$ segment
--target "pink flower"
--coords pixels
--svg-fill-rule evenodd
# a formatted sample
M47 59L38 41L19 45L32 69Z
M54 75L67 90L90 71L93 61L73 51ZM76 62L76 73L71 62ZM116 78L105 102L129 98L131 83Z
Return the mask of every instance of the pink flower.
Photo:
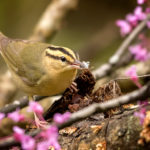
M138 18L133 14L129 14L126 16L126 20L133 26L136 26L138 22Z
M130 77L131 79L131 80L135 81L139 80L138 79L136 71L136 67L134 65L132 66L126 71L126 75Z
M39 142L37 145L37 150L48 150L48 149L50 146L48 142L46 141L42 141L44 142Z
M16 140L17 141L21 141L22 137L24 134L24 130L18 127L19 126L14 126L13 129L14 133L14 137Z
M136 52L135 59L141 61L146 61L149 57L149 55L146 48L142 48L137 54Z
M133 114L137 117L139 117L141 125L142 124L143 124L146 114L146 109L145 108L141 108L139 112L136 112Z
M5 116L5 114L4 113L0 113L0 122Z
M120 32L122 36L124 36L130 33L132 29L132 28L128 22L124 20L118 20L116 23L117 26L120 27Z
M134 11L134 15L139 19L137 20L142 20L146 19L146 14L143 12L142 7L138 6L137 6Z
M34 101L30 101L29 104L29 106L28 111L31 112L33 111L34 112L38 114L42 114L43 113L43 109L41 105L38 103Z
M56 150L60 150L60 146L58 142L58 128L55 126L51 126L47 131L48 136L47 134L48 144L49 142L50 146L54 146Z
M136 71L136 67L134 65L132 66L126 71L126 75L129 76L134 83L138 88L141 88L142 86L138 80L138 77Z
M145 0L137 0L137 3L140 5L145 3L147 1Z
M148 52L146 48L144 48L139 44L135 45L129 47L129 52L130 50L131 54L133 54L136 60L141 61L145 61L149 59L150 58L150 54Z
M35 146L35 140L31 137L27 135L24 135L24 136L21 142L22 146L23 149L26 150L34 150Z
M19 113L19 109L11 113L8 113L8 118L9 118L16 122L23 121L24 121L25 118L24 115Z
M71 114L70 112L65 112L67 113L61 114L57 113L55 114L53 120L54 118L54 122L58 123L56 124L61 124L65 122L70 118Z
M60 150L61 148L58 142L58 128L55 126L50 126L50 128L46 129L48 130L43 131L40 133L40 137L44 138L43 139L43 141L39 142L37 145L37 150L42 150L40 149L44 150L47 150L48 148L48 147L52 146L56 149L54 150Z
M35 140L30 136L25 134L23 129L20 128L16 126L13 127L14 134L14 138L21 143L21 146L23 150L34 150L35 146Z

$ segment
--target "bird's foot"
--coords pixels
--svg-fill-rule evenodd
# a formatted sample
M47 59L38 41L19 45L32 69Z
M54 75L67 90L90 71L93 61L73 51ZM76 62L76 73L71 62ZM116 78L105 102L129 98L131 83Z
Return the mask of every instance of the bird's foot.
M38 130L39 128L46 129L48 128L48 122L43 119L43 117L38 115L39 114L34 113L35 123L36 127L37 125ZM41 118L42 118L42 119L41 120Z

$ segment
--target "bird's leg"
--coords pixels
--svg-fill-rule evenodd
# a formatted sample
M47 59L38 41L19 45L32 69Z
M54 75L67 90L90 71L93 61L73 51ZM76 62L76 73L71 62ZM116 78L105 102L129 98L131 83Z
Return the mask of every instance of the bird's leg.
M38 128L42 128L46 129L48 126L48 122L45 121L41 113L34 112L34 111L33 109L34 116L35 124L37 127ZM29 100L34 100L34 97L29 96Z
M38 114L34 112L35 126L36 124L37 128L42 128L46 129L48 126L48 122L46 122L46 121L42 119L41 121L40 117L41 118ZM42 118L43 118L43 117L42 116Z

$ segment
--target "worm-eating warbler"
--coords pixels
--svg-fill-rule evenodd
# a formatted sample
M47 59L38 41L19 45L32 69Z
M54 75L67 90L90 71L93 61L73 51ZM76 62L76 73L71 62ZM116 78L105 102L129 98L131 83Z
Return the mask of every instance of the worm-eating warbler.
M9 68L12 74L14 80L18 85L18 86L26 92L30 96L36 95L45 96L50 96L62 93L71 83L74 79L76 75L78 67L79 68L84 68L84 63L81 63L77 58L75 54L71 49L63 47L56 46L44 43L30 41L24 40L17 40L11 39L5 36L1 33L0 34L0 52Z

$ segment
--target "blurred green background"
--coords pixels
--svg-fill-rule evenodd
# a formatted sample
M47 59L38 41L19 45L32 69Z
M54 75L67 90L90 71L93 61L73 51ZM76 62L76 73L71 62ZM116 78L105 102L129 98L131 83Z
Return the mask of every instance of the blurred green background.
M136 5L136 0L80 0L78 6L75 10L70 12L65 19L59 32L58 32L50 43L57 45L64 46L71 48L77 51L80 55L81 59L87 60L91 61L93 68L106 61L115 51L123 39L120 37L119 30L114 23L118 19L124 18L127 13L132 12ZM25 39L29 37L32 33L33 29L42 13L51 1L49 0L0 0L0 30L6 35L13 38L21 38Z

